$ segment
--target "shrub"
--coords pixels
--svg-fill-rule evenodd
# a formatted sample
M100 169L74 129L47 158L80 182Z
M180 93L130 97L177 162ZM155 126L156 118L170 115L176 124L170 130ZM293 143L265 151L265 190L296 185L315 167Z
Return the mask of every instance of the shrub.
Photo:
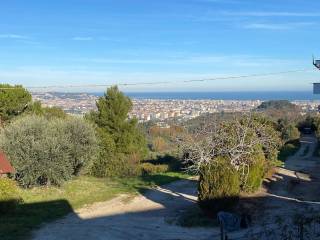
M78 175L81 173L87 173L90 169L93 163L93 161L96 157L98 149L97 144L94 127L90 124L82 119L78 118L70 118L66 120L61 120L57 122L57 127L62 129L62 130L67 136L68 143L67 145L70 156L72 168L73 168L73 175Z
M203 166L200 172L198 191L198 195L199 203L200 207L204 210L209 214L215 214L221 210L227 211L234 207L237 202L239 198L240 188L240 184L239 175L237 171L228 163L226 159L219 157L213 162L205 166Z
M157 165L150 163L142 163L140 166L142 175L149 175L163 173L168 171L169 169L169 165L167 164L161 164Z
M152 142L152 147L153 151L157 152L161 152L163 151L167 148L167 144L164 138L160 137L156 137Z
M16 183L12 180L5 178L0 178L0 212L1 214L5 213L9 213L15 210L17 205L21 202L21 198L19 197L18 188L16 185Z
M112 177L131 176L135 176L140 174L138 166L139 159L140 159L138 155L132 154L128 155L117 151L116 145L111 135L102 129L97 127L97 133L99 141L99 146L98 155L93 164L91 171L91 175L98 177Z
M48 119L56 118L60 118L65 119L69 116L60 108L58 107L44 107L42 106L40 101L36 101L31 104L29 104L27 109L26 110L25 114L42 116Z
M183 166L183 162L176 156L175 156L176 154L172 153L174 154L169 154L153 156L150 153L150 160L145 160L144 162L153 164L154 165L160 165L164 164L168 165L169 169L167 170L172 171L182 171Z
M116 154L110 158L106 158L103 162L105 167L100 170L104 171L102 176L113 177L126 177L131 176L129 177L140 175L139 167L135 160L130 155L129 157L124 154L119 153L117 154Z
M261 185L265 175L267 171L267 168L265 163L264 154L260 154L255 157L256 158L249 168L249 172L247 176L246 175L245 180L242 186L242 191L250 193L254 192L259 189Z
M15 176L22 186L27 187L35 185L59 185L65 180L70 179L73 175L78 173L89 166L91 162L91 155L95 150L94 130L91 126L84 122L80 123L80 119L78 120L71 118L67 120L57 119L49 120L43 117L37 116L27 116L18 119L11 124L2 132L0 144L2 148L6 153L17 172Z
M278 159L284 162L286 161L289 156L293 155L297 152L300 147L300 143L299 139L291 141L290 141L285 144L280 150L279 154L278 155Z

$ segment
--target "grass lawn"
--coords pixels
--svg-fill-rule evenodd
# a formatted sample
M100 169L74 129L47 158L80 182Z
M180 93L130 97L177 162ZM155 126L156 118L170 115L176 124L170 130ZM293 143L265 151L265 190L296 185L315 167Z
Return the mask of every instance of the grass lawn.
M0 239L5 240L28 239L32 231L37 228L43 223L52 221L62 217L76 209L80 208L86 205L96 202L106 201L120 194L126 193L129 194L136 194L155 185L163 185L181 179L185 179L191 176L186 174L169 172L161 174L147 176L123 179L102 179L91 177L80 177L66 183L59 188L55 187L41 187L30 189L20 189L23 204L19 205L16 211L0 217Z

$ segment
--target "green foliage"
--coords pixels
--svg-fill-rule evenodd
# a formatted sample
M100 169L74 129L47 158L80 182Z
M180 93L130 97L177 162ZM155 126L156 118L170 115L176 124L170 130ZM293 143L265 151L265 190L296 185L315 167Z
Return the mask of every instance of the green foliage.
M227 159L219 158L214 162L207 165L200 171L198 192L199 206L205 211L211 214L215 214L220 211L224 210L227 211L231 209L237 202L239 197L240 189L240 181L238 172L228 163Z
M259 150L261 148L264 153L265 157L266 160L270 162L278 160L277 159L277 157L279 149L282 144L279 132L277 131L276 130L276 124L268 118L264 117L265 116L255 114L254 116L253 127L255 131L257 137L265 140L262 140L260 146L257 146Z
M286 100L273 100L275 101L271 101L263 102L257 109L257 111L262 114L263 114L269 118L273 119L273 121L277 122L279 118L280 119L290 119L290 123L292 124L296 124L301 119L301 115L299 113L301 112L301 108L298 106Z
M66 135L68 141L67 146L72 168L73 170L73 175L85 174L91 169L94 159L96 159L98 149L96 136L94 127L89 123L80 118L73 117L75 118L69 118L65 120L61 120L56 122L58 123L56 127L61 129L61 133Z
M116 150L116 146L114 141L109 133L105 131L101 128L97 128L96 130L96 134L98 139L99 147L98 156L94 162L91 170L91 174L94 176L98 177L111 176L115 176L112 174L116 174L114 169L112 169L113 160L114 162L118 159ZM120 160L118 164L119 166L120 162Z
M44 107L42 106L40 101L36 101L29 105L29 106L25 113L28 114L34 115L43 116L48 119L57 118L59 118L64 119L68 117L67 115L61 108L57 107Z
M25 89L21 86L20 85L12 86L8 84L0 84L0 122L4 122L10 120L14 117L19 115L25 111L31 101L31 94Z
M146 175L155 174L163 173L169 171L169 165L167 164L160 164L156 165L148 162L146 163L142 163L140 166L142 175Z
M2 131L0 144L2 148L6 153L17 172L15 176L22 186L27 187L35 185L60 185L64 180L68 180L74 175L86 170L90 167L96 151L96 144L94 128L89 124L80 119L71 118L66 120L58 119L49 120L43 117L37 116L26 116L16 120Z
M300 133L297 127L291 122L287 119L279 119L277 123L277 129L280 133L281 134L281 138L283 141L284 142L288 142L288 141L297 139L300 137Z
M135 161L134 157L132 158L119 153L107 158L98 158L93 167L93 171L92 172L94 176L101 177L119 177L124 176L131 177L136 176L140 174L139 167L137 161Z
M156 152L161 152L165 150L166 150L167 146L167 144L164 138L163 138L159 136L159 137L154 138L152 142L152 150Z
M201 208L211 213L232 208L236 204L240 191L251 192L258 190L268 169L277 158L278 150L282 143L278 132L275 130L276 124L267 118L259 114L253 114L249 116L244 116L229 120L215 122L213 125L204 126L197 134L190 136L190 144L184 144L182 150L185 156L187 166L190 171L196 171L200 176L198 196Z
M291 103L290 101L286 100L272 100L270 101L261 102L263 103L256 109L261 110L273 109L278 110L288 110L286 111L292 110L296 110L297 108L297 106L296 105Z
M18 188L13 180L11 180L7 178L0 178L0 214L9 213L13 212L21 201L21 199L19 195Z
M298 139L287 142L285 145L282 146L278 155L278 159L284 162L288 157L293 155L297 152L300 147L300 143L299 139Z
M318 116L316 117L314 117L313 120L313 127L315 131L317 137L319 138L320 136L320 117Z
M182 171L183 165L183 163L180 157L175 154L171 154L159 155L153 156L155 155L150 154L150 160L145 160L142 162L149 163L150 163L154 165L167 165L170 171L174 171L177 172Z
M97 101L98 112L92 112L86 117L96 124L98 128L97 132L100 140L100 147L101 151L98 158L93 167L92 173L96 176L112 176L116 175L120 176L131 175L137 173L137 167L139 162L147 153L146 141L144 136L138 127L136 119L128 119L128 114L132 107L132 101L127 97L115 86L108 89L104 96Z
M255 157L255 161L249 167L249 171L244 182L241 187L241 190L248 193L252 193L258 190L261 186L264 177L266 172L267 172L267 167L265 161L264 155L261 153L254 156Z

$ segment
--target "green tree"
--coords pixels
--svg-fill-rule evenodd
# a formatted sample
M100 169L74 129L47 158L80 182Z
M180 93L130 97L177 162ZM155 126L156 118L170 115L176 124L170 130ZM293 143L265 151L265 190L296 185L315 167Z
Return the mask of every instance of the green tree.
M19 85L13 86L12 86L8 84L0 84L0 119L1 123L10 120L14 117L24 112L27 108L32 99L31 95L26 89Z
M282 118L278 120L277 125L277 129L280 133L281 135L281 139L282 139L284 143L289 141L292 140L298 139L300 137L300 133L297 127L291 122L286 118Z
M36 101L31 103L25 112L25 114L32 114L40 116L43 116L48 119L55 118L59 118L64 119L68 117L68 116L61 108L57 107L43 107L40 101Z
M140 159L146 155L147 150L145 137L138 127L138 123L136 119L128 119L128 115L132 108L132 103L130 99L121 92L116 85L107 89L107 91L103 97L99 98L96 105L98 110L94 112L91 112L88 118L94 121L99 129L100 145L106 145L101 147L102 151L100 160L98 160L100 167L94 166L95 171L100 168L107 167L105 175L110 175L109 167L106 165L121 165L126 169L122 172L117 166L118 175L128 174L127 166L135 166ZM112 175L114 175L114 168L111 166L112 171ZM104 171L99 170L102 174Z
M229 120L220 120L207 125L200 129L194 134L186 136L187 138L181 147L184 154L185 162L188 169L193 172L199 174L199 183L198 194L200 206L204 209L214 213L218 211L230 209L236 202L240 191L253 192L260 187L265 174L276 158L281 143L278 132L274 128L274 124L264 117L257 114L252 114L243 116Z
M66 120L60 119L47 119L41 116L32 115L28 115L15 120L3 129L1 133L0 144L1 148L8 156L16 171L15 178L19 181L22 186L27 187L35 185L59 185L64 181L69 179L73 176L83 172L90 168L94 158L97 147L96 142L95 131L93 127L82 119L71 118Z

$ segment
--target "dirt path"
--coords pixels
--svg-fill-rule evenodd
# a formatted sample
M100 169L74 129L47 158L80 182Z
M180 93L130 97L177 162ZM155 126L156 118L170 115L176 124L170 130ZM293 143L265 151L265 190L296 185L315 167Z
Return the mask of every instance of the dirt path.
M219 229L213 228L184 228L168 223L170 219L196 203L196 181L188 180L173 182L166 186L156 188L134 198L128 199L128 196L121 196L108 202L98 203L69 215L60 220L45 226L34 233L34 240L58 240L64 239L87 240L91 239L124 240L130 239L145 240L189 240L219 239ZM274 234L279 219L285 221L300 213L320 212L320 158L312 156L318 143L314 135L301 137L301 147L298 152L287 160L284 168L278 168L275 174L264 182L264 186L261 191L255 194L246 196L241 200L242 204L252 215L254 224L250 229L230 234L230 239L252 239L247 237L248 232L259 233L269 227ZM259 237L254 239L278 239L269 233L264 237Z
M167 220L176 215L180 212L196 203L196 181L188 180L183 180L175 182L163 187L158 187L132 199L128 199L128 196L122 196L107 202L94 204L88 208L82 209L65 217L65 218L45 226L34 234L34 240L59 240L64 239L87 240L91 239L122 240L132 239L151 240L162 240L195 239L199 240L206 239L215 239L218 233L215 229L195 228L185 228L167 223Z
M320 212L320 158L313 156L317 146L317 138L313 135L305 135L301 137L301 147L295 155L287 159L283 168L277 168L276 173L271 177L265 180L264 187L258 193L247 196L242 201L249 206L248 211L253 211L254 221L254 225L249 230L231 234L232 239L252 239L247 237L248 231L257 235L257 239L270 239L274 240L281 239L280 233L283 232L286 224L290 227L293 227L292 219L298 220L303 216L309 216ZM310 239L320 239L318 238L307 238ZM300 238L291 238L295 240Z

